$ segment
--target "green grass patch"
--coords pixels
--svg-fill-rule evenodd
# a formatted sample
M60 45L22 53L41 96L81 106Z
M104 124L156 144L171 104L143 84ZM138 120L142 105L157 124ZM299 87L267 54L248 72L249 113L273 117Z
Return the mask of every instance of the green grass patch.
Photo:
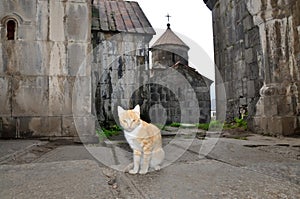
M174 122L169 125L172 127L180 127L181 125L181 124L177 122Z
M199 130L200 129L207 131L209 128L209 123L198 123L200 124L196 124L196 126Z
M220 130L224 127L224 123L217 120L214 120L210 122L209 125L209 129L212 130Z
M108 138L115 135L119 135L120 131L122 131L122 130L119 126L115 125L112 126L107 128L96 129L96 133L99 137L99 140L104 140L102 139Z
M246 121L242 119L236 118L235 117L234 122L230 123L224 123L217 120L213 120L209 123L204 123L196 124L196 127L200 128L198 129L209 130L213 130L230 129L243 128L245 131L247 128L247 121Z
M241 128L245 130L247 130L247 121L243 119L235 118L234 117L234 121L230 123L224 123L223 129L227 130L232 129Z
M235 122L235 126L237 127L241 127L242 128L247 129L247 121L243 120L245 119L234 118Z
M182 128L195 128L195 124L182 123L176 122L174 122L169 125L168 126L177 128L181 127Z
M190 125L185 126L185 125L178 122L174 122L168 125L164 126L160 124L155 124L157 127L163 130L168 126L178 128L180 127L185 128L192 128L196 127L199 129L205 130L206 131L210 130L214 131L215 130L230 129L243 128L245 131L247 128L247 121L238 118L234 118L234 121L230 123L224 123L220 121L216 120L213 120L209 123L199 123L194 125L188 126Z

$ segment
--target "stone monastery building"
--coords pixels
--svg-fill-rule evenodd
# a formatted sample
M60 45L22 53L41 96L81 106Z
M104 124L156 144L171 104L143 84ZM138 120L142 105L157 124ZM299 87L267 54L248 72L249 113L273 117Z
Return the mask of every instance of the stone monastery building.
M139 5L135 2L125 1L91 0L69 0L63 1L57 0L45 1L1 0L0 6L0 138L57 137L80 137L82 141L91 141L95 136L95 129L102 125L108 125L118 122L116 108L119 104L125 108L131 108L137 104L142 106L142 117L153 122L169 123L174 121L181 122L208 122L210 118L210 108L209 87L212 82L188 66L188 60L187 53L189 48L172 32L169 25L164 35L152 46L153 68L150 68L149 57L149 43L155 32ZM174 82L179 77L180 82Z

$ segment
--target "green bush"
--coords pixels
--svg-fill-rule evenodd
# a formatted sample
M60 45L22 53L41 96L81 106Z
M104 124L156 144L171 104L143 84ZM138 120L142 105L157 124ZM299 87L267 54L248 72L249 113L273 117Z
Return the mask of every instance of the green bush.
M240 127L246 129L247 129L247 121L243 120L245 119L234 118L235 124L236 127Z

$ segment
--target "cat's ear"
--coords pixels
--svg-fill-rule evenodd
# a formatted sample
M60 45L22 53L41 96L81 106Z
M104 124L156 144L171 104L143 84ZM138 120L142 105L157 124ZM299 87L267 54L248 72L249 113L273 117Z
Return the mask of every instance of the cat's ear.
M122 108L123 107L118 106L118 114L119 116L126 111Z
M137 104L133 110L135 112L140 115L140 106L138 105Z

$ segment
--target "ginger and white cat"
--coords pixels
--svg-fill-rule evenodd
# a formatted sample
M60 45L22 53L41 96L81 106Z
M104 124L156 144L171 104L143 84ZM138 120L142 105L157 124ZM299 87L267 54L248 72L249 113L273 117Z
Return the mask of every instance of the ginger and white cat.
M160 130L155 125L147 123L140 119L140 107L138 104L134 109L130 110L124 110L122 107L118 106L118 113L120 124L124 130L125 136L126 139L133 151L133 167L129 171L130 174L135 174L139 172L141 174L147 174L149 167L153 168L156 170L160 170L160 165L164 158L165 154L162 148L162 142Z

